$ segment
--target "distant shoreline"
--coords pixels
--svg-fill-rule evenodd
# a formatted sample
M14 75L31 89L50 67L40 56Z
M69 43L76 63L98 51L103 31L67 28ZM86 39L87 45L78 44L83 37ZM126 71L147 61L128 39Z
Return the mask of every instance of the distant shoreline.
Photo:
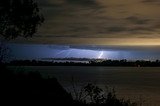
M99 59L89 60L87 61L86 59L69 60L63 59L65 60L54 60L50 61L34 60L14 60L8 63L4 63L7 65L12 66L100 66L117 67L160 67L160 60L151 61L139 60L134 61L120 60L107 60Z

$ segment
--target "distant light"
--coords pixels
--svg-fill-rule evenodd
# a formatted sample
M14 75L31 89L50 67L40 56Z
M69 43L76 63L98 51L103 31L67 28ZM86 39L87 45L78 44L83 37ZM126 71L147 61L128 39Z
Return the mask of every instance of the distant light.
M104 53L105 52L101 51L99 57L98 55L98 59L101 59Z

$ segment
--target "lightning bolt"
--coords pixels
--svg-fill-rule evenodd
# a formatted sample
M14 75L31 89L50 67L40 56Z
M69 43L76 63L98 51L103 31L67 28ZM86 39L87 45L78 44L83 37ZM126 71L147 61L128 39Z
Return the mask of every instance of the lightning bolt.
M69 50L67 54L66 52L65 58L68 57L69 57L70 53L74 50Z
M60 55L61 54L65 53L65 50L63 50L54 55L54 57L56 57Z
M105 52L101 51L99 57L98 55L98 59L102 58L102 57L104 53Z

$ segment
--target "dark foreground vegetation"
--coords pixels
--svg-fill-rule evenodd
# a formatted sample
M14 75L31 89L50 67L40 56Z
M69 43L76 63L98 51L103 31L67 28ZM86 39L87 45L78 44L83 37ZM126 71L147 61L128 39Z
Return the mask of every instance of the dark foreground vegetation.
M65 60L63 62L51 61L46 61L30 60L16 60L12 61L9 63L7 64L10 65L25 66L118 66L129 67L127 66L132 67L160 67L160 60L150 61L139 60L133 61L128 61L124 59L125 60L109 60L97 59L93 59L95 60L90 59L83 61L82 62L80 58L78 62L78 60L75 61Z
M14 72L9 70L3 65L1 65L0 68L0 99L0 105L4 104L7 105L9 104L14 105L22 105L20 106L27 105L36 105L49 106L47 105L54 106L66 105L69 106L137 106L137 104L136 103L132 103L128 100L126 101L123 99L118 99L115 94L114 90L112 91L107 92L103 92L103 90L97 86L92 84L88 84L85 86L83 88L79 93L74 93L77 95L73 96L63 88L55 78L43 78L40 73L36 72L31 72L25 73L21 71L17 72Z

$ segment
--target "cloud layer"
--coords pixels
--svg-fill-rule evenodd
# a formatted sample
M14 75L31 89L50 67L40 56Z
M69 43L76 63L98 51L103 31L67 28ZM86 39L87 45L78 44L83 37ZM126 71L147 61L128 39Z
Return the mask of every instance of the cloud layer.
M66 44L64 43L70 44L74 43L75 44L79 44L78 39L80 38L84 38L87 40L81 40L81 44L87 44L87 41L91 39L111 38L118 39L124 38L131 39L143 38L144 39L159 39L160 29L160 1L158 0L101 0L38 0L39 5L46 20L44 24L40 27L39 31L34 38L34 41L39 43L46 43L48 38L48 43L62 44L60 43ZM40 39L45 39L45 42L42 40ZM101 44L98 41L97 44ZM77 39L77 43L76 42Z

